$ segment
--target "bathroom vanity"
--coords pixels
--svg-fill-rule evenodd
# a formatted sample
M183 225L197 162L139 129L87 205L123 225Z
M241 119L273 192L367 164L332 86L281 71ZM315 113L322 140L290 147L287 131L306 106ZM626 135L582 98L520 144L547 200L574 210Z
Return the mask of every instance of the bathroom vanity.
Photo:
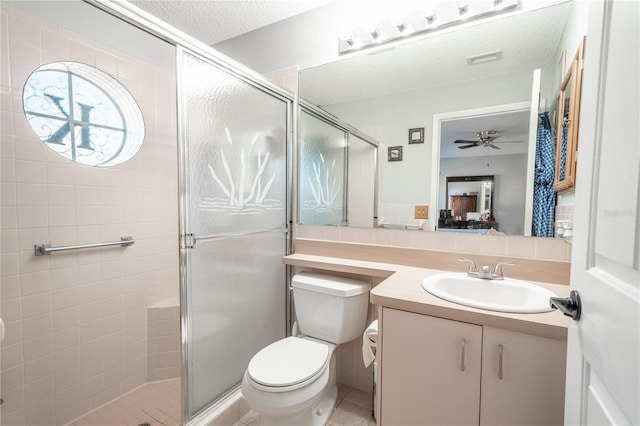
M567 319L556 311L532 314L518 314L483 310L452 303L431 295L420 284L426 276L442 272L433 269L305 255L293 255L285 257L285 263L306 267L377 276L386 278L371 291L370 301L377 307L379 324L376 419L378 425L443 425L460 424L498 425L563 425L565 379ZM561 297L567 297L570 288L565 285L536 283Z
M382 308L383 342L380 352L380 425L429 425L464 424L494 425L498 424L519 425L561 425L563 421L566 341L556 339L387 308Z

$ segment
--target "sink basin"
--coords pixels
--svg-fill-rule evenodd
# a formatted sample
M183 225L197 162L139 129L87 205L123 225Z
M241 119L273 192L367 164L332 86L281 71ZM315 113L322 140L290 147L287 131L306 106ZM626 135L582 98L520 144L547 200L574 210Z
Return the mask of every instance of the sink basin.
M456 303L472 307L493 311L517 313L539 313L553 310L550 306L549 297L557 297L554 293L542 287L529 282L507 278L500 280L488 280L468 276L464 273L442 273L432 275L425 278L422 283L422 287L428 292L440 298Z

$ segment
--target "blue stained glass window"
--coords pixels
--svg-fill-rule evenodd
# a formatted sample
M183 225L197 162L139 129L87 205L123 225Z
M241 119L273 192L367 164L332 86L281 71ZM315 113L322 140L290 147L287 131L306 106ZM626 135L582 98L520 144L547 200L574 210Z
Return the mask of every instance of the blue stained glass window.
M41 66L32 73L27 80L23 92L23 105L28 122L39 138L60 155L83 164L98 166L111 166L120 164L132 158L141 147L144 137L144 123L140 109L130 93L116 80L107 74L86 64L71 62L59 62Z

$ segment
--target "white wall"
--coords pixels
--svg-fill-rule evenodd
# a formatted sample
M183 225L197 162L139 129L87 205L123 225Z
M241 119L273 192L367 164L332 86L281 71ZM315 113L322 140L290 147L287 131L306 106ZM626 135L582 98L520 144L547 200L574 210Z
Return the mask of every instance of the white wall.
M329 111L358 128L365 129L376 129L375 135L386 146L381 149L382 176L380 202L394 204L430 204L432 151L432 133L433 115L443 113L495 105L526 101L530 99L532 71L498 76L492 78L392 95L336 105L324 106ZM408 145L408 128L425 127L425 143ZM403 145L403 162L387 162L387 146ZM434 206L431 211L435 214Z
M492 193L493 203L492 213L498 224L498 230L509 235L524 235L524 220L527 158L527 154L501 155L484 158L480 157L449 158L441 159L440 166L439 206L446 206L445 198L446 176L471 176L494 175L494 185Z
M1 15L1 168L2 186L1 237L2 315L7 327L7 337L2 344L1 371L3 405L1 423L5 425L41 424L52 425L65 424L144 383L147 375L146 307L159 301L178 297L178 220L175 76L173 72L141 60L121 50L30 14L3 1L0 5ZM40 141L28 124L22 106L22 89L28 75L41 64L70 59L98 67L120 81L129 90L140 105L145 122L146 134L142 148L134 158L118 166L103 169L81 165L58 155ZM134 246L64 252L38 257L34 256L33 244L50 242L52 246L87 244L119 240L121 236L133 236ZM55 6L94 8L80 2L62 2ZM164 42L156 40L161 51L166 51ZM130 36L125 42L135 46L136 40ZM101 12L101 16L113 22L114 18ZM93 19L84 23L99 26ZM69 14L82 21L72 10Z

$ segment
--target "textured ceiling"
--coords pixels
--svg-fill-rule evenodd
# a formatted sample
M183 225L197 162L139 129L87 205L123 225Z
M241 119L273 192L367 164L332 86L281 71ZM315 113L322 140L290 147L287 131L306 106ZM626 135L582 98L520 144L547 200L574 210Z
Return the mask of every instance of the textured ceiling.
M222 41L321 6L334 0L237 0L233 1L219 0L127 0L135 5L175 27L209 45Z
M365 54L302 70L299 79L300 95L317 105L328 105L396 93L408 92L420 88L437 87L460 81L473 80L523 70L531 70L551 65L563 32L571 6L571 2L515 15L411 42L371 54ZM495 51L502 50L502 60L470 66L466 63L466 57Z

